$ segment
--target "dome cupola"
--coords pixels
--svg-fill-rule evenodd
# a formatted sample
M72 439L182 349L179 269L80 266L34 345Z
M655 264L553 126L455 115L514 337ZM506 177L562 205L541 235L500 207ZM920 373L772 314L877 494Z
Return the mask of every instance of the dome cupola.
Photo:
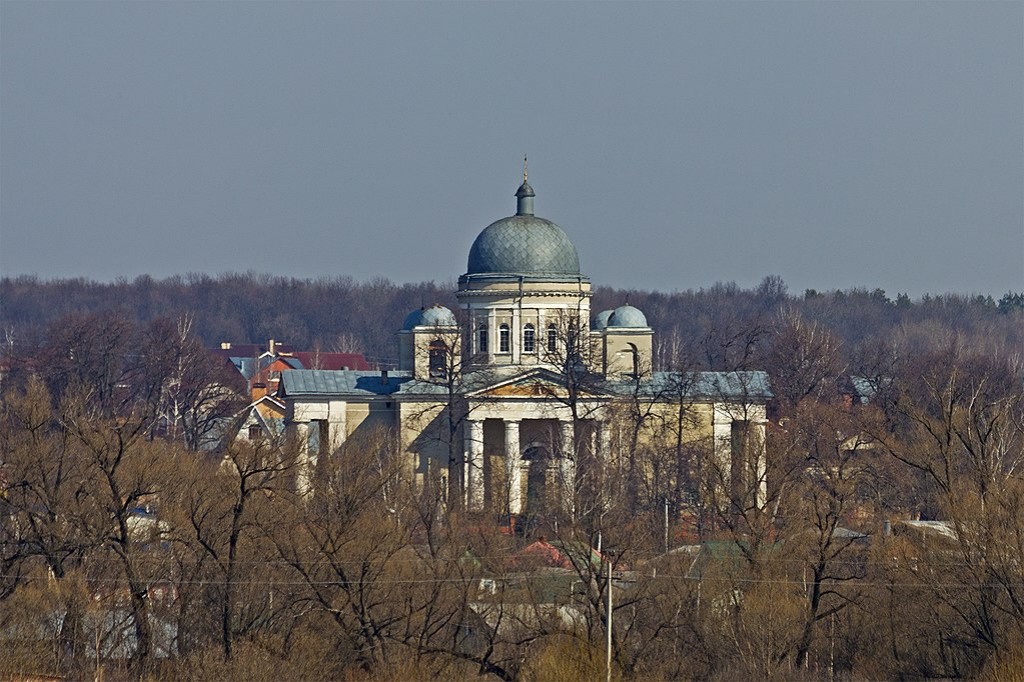
M523 182L516 192L517 214L496 221L484 229L475 240L470 250L467 268L467 275L484 274L499 274L566 277L577 277L580 273L578 256L574 246L565 233L557 224L534 215L534 189L529 185L525 170Z
M623 328L648 328L648 324L645 315L638 309L630 305L626 304L615 309L607 319L606 327Z
M453 312L446 307L435 303L435 304L429 307L424 307L410 312L406 317L403 324L403 330L409 331L416 327L426 326L427 327L452 327L458 325Z
M608 327L609 319L613 314L615 310L605 310L598 313L594 321L594 330L602 330Z
M528 183L524 172L524 180L522 184L518 189L515 195L517 198L517 210L516 215L528 215L532 216L534 211L533 200L536 195L534 191Z

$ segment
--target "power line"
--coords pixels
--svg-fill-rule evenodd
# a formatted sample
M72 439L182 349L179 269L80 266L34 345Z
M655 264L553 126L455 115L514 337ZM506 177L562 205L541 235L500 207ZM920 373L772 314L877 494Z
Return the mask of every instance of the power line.
M400 579L386 578L336 580L245 580L199 579L178 580L163 578L146 581L150 587L164 583L174 586L179 585L220 586L231 585L240 587L307 586L333 586L352 585L372 587L378 585L453 584L470 584L489 580L499 582L517 583L533 581L549 582L552 578L550 574L514 573L502 576L486 575L452 578L418 578ZM614 582L641 582L641 580L660 581L664 580L731 585L741 584L798 585L805 587L813 581L797 579L697 576L669 574L642 575L633 580L624 580L622 573ZM1024 582L962 583L871 581L852 579L848 580L827 579L829 585L861 587L957 589L992 587L1024 589ZM125 577L105 578L80 576L75 579L86 583L123 585L127 587L129 582ZM27 578L19 576L27 582L33 581L52 580L49 576ZM0 578L20 578L15 574L0 574ZM595 581L601 576L594 574Z

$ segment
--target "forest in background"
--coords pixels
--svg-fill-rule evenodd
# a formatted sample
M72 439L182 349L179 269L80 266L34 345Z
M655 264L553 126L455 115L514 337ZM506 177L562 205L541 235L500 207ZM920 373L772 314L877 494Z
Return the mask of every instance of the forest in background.
M372 362L393 367L397 357L396 333L409 311L438 302L456 310L455 282L394 283L384 278L361 282L345 277L305 280L252 273L214 275L192 274L159 280L146 276L104 283L82 279L41 280L30 276L0 279L0 327L9 353L17 346L27 349L41 345L51 323L68 315L120 311L126 318L145 323L158 318L178 319L188 314L194 321L191 332L209 348L224 343L265 343L270 337L300 349L364 353ZM1024 347L1021 313L1024 309L1024 292L1008 292L996 301L992 296L953 294L926 295L915 301L900 293L893 299L880 289L790 292L780 277L768 276L755 288L745 289L733 283L717 283L707 288L669 293L595 287L591 307L593 313L628 303L643 311L655 333L655 367L662 368L685 365L714 370L750 369L762 357L780 315L794 315L828 329L841 343L841 355L851 373L864 373L864 355L875 340L907 339L909 350L924 351L934 336L953 332L983 345L1004 344L1011 349Z

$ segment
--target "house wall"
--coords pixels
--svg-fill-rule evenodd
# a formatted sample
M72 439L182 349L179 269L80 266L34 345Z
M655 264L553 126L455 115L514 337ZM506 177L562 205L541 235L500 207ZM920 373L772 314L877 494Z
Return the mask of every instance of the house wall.
M447 476L450 452L462 453L463 435L461 423L457 423L455 434L451 433L447 415L446 403L438 401L401 402L398 406L398 433L399 453L405 460L405 466L418 486L422 486L429 477L438 480L443 476Z

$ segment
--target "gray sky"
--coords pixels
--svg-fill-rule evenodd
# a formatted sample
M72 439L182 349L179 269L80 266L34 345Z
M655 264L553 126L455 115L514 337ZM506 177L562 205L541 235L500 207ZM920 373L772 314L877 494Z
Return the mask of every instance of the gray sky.
M24 2L0 2L0 273L97 278L252 270L292 276L385 276L397 281L450 280L464 272L471 240L490 222L513 212L523 153L528 152L538 214L561 224L577 246L583 271L597 284L674 291L731 281L751 287L769 273L783 277L792 292L862 286L918 296L925 292L1002 292L1024 289L1024 2L335 3Z

